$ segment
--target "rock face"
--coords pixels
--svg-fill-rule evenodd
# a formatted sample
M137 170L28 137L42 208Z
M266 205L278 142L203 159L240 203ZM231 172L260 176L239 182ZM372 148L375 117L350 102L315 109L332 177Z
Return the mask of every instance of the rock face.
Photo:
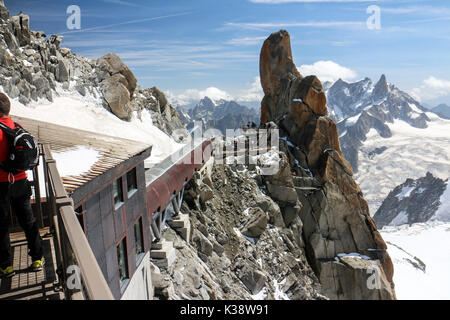
M193 231L189 245L173 229L165 229L164 238L168 241L172 241L177 251L177 259L173 266L161 270L162 278L168 277L170 281L165 287L173 285L172 295L161 295L160 299L215 300L290 299L295 300L326 299L321 293L319 281L307 262L304 250L297 244L294 233L284 225L279 206L261 191L261 186L253 176L255 172L238 172L235 167L217 164L212 168L211 181L199 178L191 180L187 185L181 210L190 217L191 227ZM210 184L209 188L212 194L205 202L200 195L205 183Z
M286 154L290 169L296 173L296 178L280 179L276 176L266 178L270 185L283 186L283 193L272 187L268 189L270 195L275 194L274 200L289 205L291 209L283 212L285 218L300 220L303 227L297 226L297 231L305 241L305 247L309 262L321 282L324 294L332 299L395 299L392 262L386 251L386 245L369 214L368 206L358 186L352 178L353 169L342 153L336 123L327 116L326 97L319 79L314 76L302 77L298 72L292 60L289 34L283 30L271 35L265 42L262 49L260 62L261 80L265 95L261 105L262 111L261 122L274 121L280 128L281 148ZM369 285L371 274L376 270L378 280L376 288ZM279 175L287 177L287 170L282 163ZM288 195L295 189L297 198Z
M301 76L293 61L290 40L288 32L283 30L273 34L264 42L261 52L260 59L260 77L265 96L262 102L261 117L261 123L265 123L269 121L280 117L288 111L289 104L277 104L282 99L279 95L286 91L288 83L291 80Z
M416 180L408 179L402 184L396 187L388 196L384 201L373 217L379 228L387 225L392 226L396 226L406 224L420 223L429 221L435 214L441 205L440 199L447 187L447 181L434 177L430 172L424 177Z

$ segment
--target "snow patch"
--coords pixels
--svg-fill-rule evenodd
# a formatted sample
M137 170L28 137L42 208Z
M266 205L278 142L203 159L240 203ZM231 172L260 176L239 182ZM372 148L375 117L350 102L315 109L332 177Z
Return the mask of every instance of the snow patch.
M418 300L441 299L446 300L450 299L450 275L449 271L450 261L450 250L446 247L450 240L450 223L436 222L429 222L395 227L385 227L380 231L384 240L388 243L388 252L392 259L394 264L394 281L397 298L401 300L406 299ZM426 273L416 268L409 262L404 259L405 253L389 243L395 244L421 260L426 266Z
M254 295L251 295L252 300L264 300L267 296L267 289L264 287L260 292Z
M408 216L406 212L407 211L401 211L389 224L389 226L397 226L405 224L409 223L408 222Z
M359 253L341 253L337 255L337 258L349 257L362 259L367 260L371 260L371 258L367 256L363 255Z
M402 189L400 194L396 195L396 196L398 199L400 201L407 197L409 197L411 193L415 188L415 186L404 186Z
M92 167L99 159L99 152L95 150L87 148L82 146L75 149L59 152L53 152L53 156L56 161L58 171L61 177L73 176L77 176L89 171Z
M350 127L356 124L360 117L362 113L359 113L358 115L351 117L345 120L345 127Z
M441 204L439 208L431 219L432 220L437 220L445 222L450 222L450 184L448 180L447 182L447 186L443 194L442 194L440 198L440 202Z
M151 155L145 162L147 168L160 162L181 148L183 145L177 143L169 136L154 125L149 110L143 110L140 117L134 111L131 121L127 122L120 119L105 109L102 105L102 99L100 93L96 90L96 95L88 94L83 97L77 91L65 90L58 82L56 93L54 93L53 102L41 99L37 102L33 102L27 106L20 103L17 98L11 99L11 114L16 116L25 117L68 127L126 139L147 143L153 146Z
M277 280L273 280L273 284L275 289L274 295L274 299L277 300L290 300L289 296L284 292L281 290L280 285L283 286L286 282L286 278L279 282L279 284Z

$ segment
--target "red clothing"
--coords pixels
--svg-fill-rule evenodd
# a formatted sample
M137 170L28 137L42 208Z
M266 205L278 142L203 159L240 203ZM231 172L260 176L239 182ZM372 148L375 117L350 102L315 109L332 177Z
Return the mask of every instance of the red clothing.
M9 148L7 139L2 130L0 130L0 162L5 162L8 158L9 152ZM13 120L9 117L1 117L0 122L4 124L13 129L15 128L15 125ZM9 182L8 177L8 173L0 169L0 183L3 182ZM22 172L14 176L14 181L25 179L27 178L27 176L26 172ZM12 177L9 179L12 180Z

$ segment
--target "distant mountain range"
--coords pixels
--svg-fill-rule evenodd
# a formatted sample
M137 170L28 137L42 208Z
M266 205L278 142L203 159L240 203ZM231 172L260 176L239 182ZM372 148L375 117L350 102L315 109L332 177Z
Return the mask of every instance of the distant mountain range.
M444 113L448 107L444 105L434 108L432 112L416 100L393 84L387 82L386 76L382 75L380 79L375 83L368 78L352 83L339 80L334 83L324 83L324 89L327 95L327 100L329 115L337 123L342 150L354 169L355 175L373 214L377 210L390 191L408 179L416 179L425 176L428 171L435 176L445 180L450 177L450 143L449 134L450 122Z
M197 104L193 108L183 107L178 107L177 109L183 122L185 123L187 128L189 129L193 128L195 120L203 123L203 129L207 129L214 128L219 130L225 135L228 128L234 130L253 122L259 126L260 118L260 110L253 109L246 106L241 105L234 101L219 100L215 101L208 97L205 97Z
M431 120L425 114L428 110L410 96L393 85L387 83L385 75L382 75L379 81L375 85L369 78L353 83L348 83L340 79L327 89L327 98L330 115L337 123L344 154L351 164L355 172L358 171L358 156L359 148L366 139L366 136L372 128L376 130L380 136L387 138L392 137L392 133L387 124L392 123L396 120L402 120L414 127L419 128L427 128L427 122Z
M449 106L446 104L441 104L437 106L430 110L442 117L448 119L450 119L450 106Z

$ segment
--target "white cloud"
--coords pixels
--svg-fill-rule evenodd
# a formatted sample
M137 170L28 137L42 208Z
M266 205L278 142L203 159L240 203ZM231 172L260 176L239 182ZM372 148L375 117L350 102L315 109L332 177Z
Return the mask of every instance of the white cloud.
M225 91L215 87L209 87L204 90L192 89L188 89L183 92L179 94L175 94L169 91L166 92L166 95L170 103L177 105L187 105L192 103L196 103L205 97L208 97L214 101L221 100L221 99L228 100L233 100L233 98L230 94Z
M356 72L348 68L342 66L332 61L318 61L311 65L301 65L299 69L300 73L304 76L312 75L316 75L322 82L329 81L334 82L340 78L347 81L355 79L357 75Z
M434 15L443 16L448 15L450 14L450 10L448 7L432 6L404 6L400 7L395 7L387 8L383 7L382 9L382 13L394 14L405 15L411 14Z
M442 79L439 79L433 76L428 77L430 78L425 79L420 87L415 88L411 90L411 95L416 99L420 101L438 99L436 98L444 97L450 95L450 81Z
M104 2L112 4L128 6L135 7L141 7L138 5L127 1L117 0L102 0L102 2Z
M228 22L224 25L230 27L235 27L245 29L254 29L259 30L263 29L284 28L304 27L313 28L336 28L343 27L345 28L366 27L366 23L359 21L308 21L306 22L282 22L254 23L249 23L245 22L241 23Z
M231 101L232 100L242 102L259 102L263 99L264 95L261 85L259 76L253 78L253 82L247 84L247 87L232 94L231 94L224 90L214 87L209 87L203 90L195 89L189 89L177 94L170 91L165 92L167 98L171 104L180 106L198 103L203 97L208 97L214 101L223 100Z
M248 89L242 91L238 96L238 100L244 102L255 102L255 101L259 102L263 99L264 95L261 84L259 75L258 76L254 78L254 80Z
M230 40L226 42L228 44L240 46L245 46L261 44L267 37L245 37L243 38L235 38Z

